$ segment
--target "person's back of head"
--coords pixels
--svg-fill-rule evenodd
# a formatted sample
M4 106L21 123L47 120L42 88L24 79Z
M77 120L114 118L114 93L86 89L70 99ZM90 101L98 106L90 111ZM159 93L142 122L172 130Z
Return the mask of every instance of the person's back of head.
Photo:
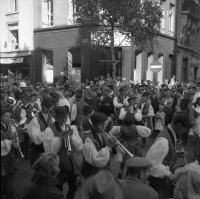
M173 199L199 199L200 197L200 165L195 163L191 163L180 169L179 170L176 174L176 184L174 192L174 195Z

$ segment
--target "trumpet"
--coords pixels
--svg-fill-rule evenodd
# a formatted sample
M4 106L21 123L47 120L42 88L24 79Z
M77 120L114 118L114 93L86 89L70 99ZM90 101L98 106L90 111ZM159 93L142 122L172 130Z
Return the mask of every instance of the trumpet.
M109 132L107 133L109 136L110 137L115 137L117 146L118 146L118 148L122 153L126 154L131 158L135 156L128 150L128 148L127 150L125 146L121 144L119 140L113 135Z
M69 155L72 151L70 137L69 132L67 136L68 137L64 137L65 150L66 150ZM68 130L70 130L69 128Z
M10 126L12 133L11 139L15 140L14 141L14 145L19 151L21 158L24 158L24 156L21 149L19 141L19 139L17 131L12 128L12 124L17 130L18 125L14 123L11 124L11 123L10 119L8 122Z

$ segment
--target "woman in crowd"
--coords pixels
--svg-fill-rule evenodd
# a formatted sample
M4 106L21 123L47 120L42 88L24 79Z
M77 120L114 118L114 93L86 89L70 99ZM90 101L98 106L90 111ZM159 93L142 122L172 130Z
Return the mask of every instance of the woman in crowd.
M64 195L63 194L55 185L56 177L59 172L59 157L53 153L48 152L50 153L42 153L40 157L35 162L33 165L34 175L33 182L25 189L25 193L22 199L64 199Z

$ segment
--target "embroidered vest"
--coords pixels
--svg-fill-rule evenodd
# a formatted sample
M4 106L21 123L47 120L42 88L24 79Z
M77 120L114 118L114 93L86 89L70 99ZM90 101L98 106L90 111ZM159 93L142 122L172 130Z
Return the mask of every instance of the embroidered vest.
M11 139L12 131L10 126L7 121L6 125L6 129L1 123L1 141L5 140L6 139L10 140Z
M163 164L169 166L170 170L173 171L173 168L175 164L176 160L176 145L175 141L174 136L170 129L168 127L166 128L158 134L157 138L162 137L166 138L168 140L169 148L168 154L166 156L163 161Z
M110 160L108 163L105 167L96 167L92 165L89 162L88 163L84 157L83 164L81 170L81 174L86 178L90 176L94 175L101 170L105 169L108 170L109 170L110 166ZM92 133L88 133L88 138L90 138L92 140L97 151L101 150L104 146L105 147L108 140L107 136L103 133L101 134L102 142L100 139L94 129L90 132Z
M50 114L48 114L48 121L46 121L42 113L43 112L39 112L39 114L37 116L38 122L40 126L40 130L43 131L48 127L52 125L52 120Z

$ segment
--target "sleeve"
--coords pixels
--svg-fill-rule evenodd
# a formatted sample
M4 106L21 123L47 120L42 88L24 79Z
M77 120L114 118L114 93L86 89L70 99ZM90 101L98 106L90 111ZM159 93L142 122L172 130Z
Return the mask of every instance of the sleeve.
M51 152L57 154L61 147L62 143L61 139L59 137L55 137L51 128L49 126L44 132L43 140L43 144L45 152Z
M110 158L110 149L109 147L105 147L103 148L99 151L97 151L91 139L89 138L87 138L83 146L83 154L86 160L92 165L96 167L102 167L106 166Z
M77 150L81 150L83 147L83 142L79 135L79 133L76 126L74 125L71 126L71 127L73 131L72 140L72 141L74 145Z
M121 108L120 111L119 118L120 120L124 120L126 113L127 113L124 108Z
M151 116L155 116L154 110L152 104L151 106L150 104L149 109L148 115Z
M38 144L37 145L42 143L44 131L43 133L40 129L40 125L39 125L37 117L34 117L31 121L27 126L27 131L30 138L34 144Z
M11 140L6 139L2 141L1 142L1 156L5 156L6 155L10 152L11 148Z
M75 120L77 115L77 108L76 104L72 104L71 109L71 122Z
M160 177L169 176L171 173L168 166L163 165L162 163L164 159L168 153L169 150L168 141L166 138L158 138L152 146L151 146L146 155L146 158L152 162L153 164L153 165L151 169L151 175L155 177Z
M122 103L118 103L117 97L114 97L113 102L115 108L122 108L123 106L123 104Z
M151 134L151 129L147 128L149 127L137 125L136 128L139 135L143 138L148 138Z

